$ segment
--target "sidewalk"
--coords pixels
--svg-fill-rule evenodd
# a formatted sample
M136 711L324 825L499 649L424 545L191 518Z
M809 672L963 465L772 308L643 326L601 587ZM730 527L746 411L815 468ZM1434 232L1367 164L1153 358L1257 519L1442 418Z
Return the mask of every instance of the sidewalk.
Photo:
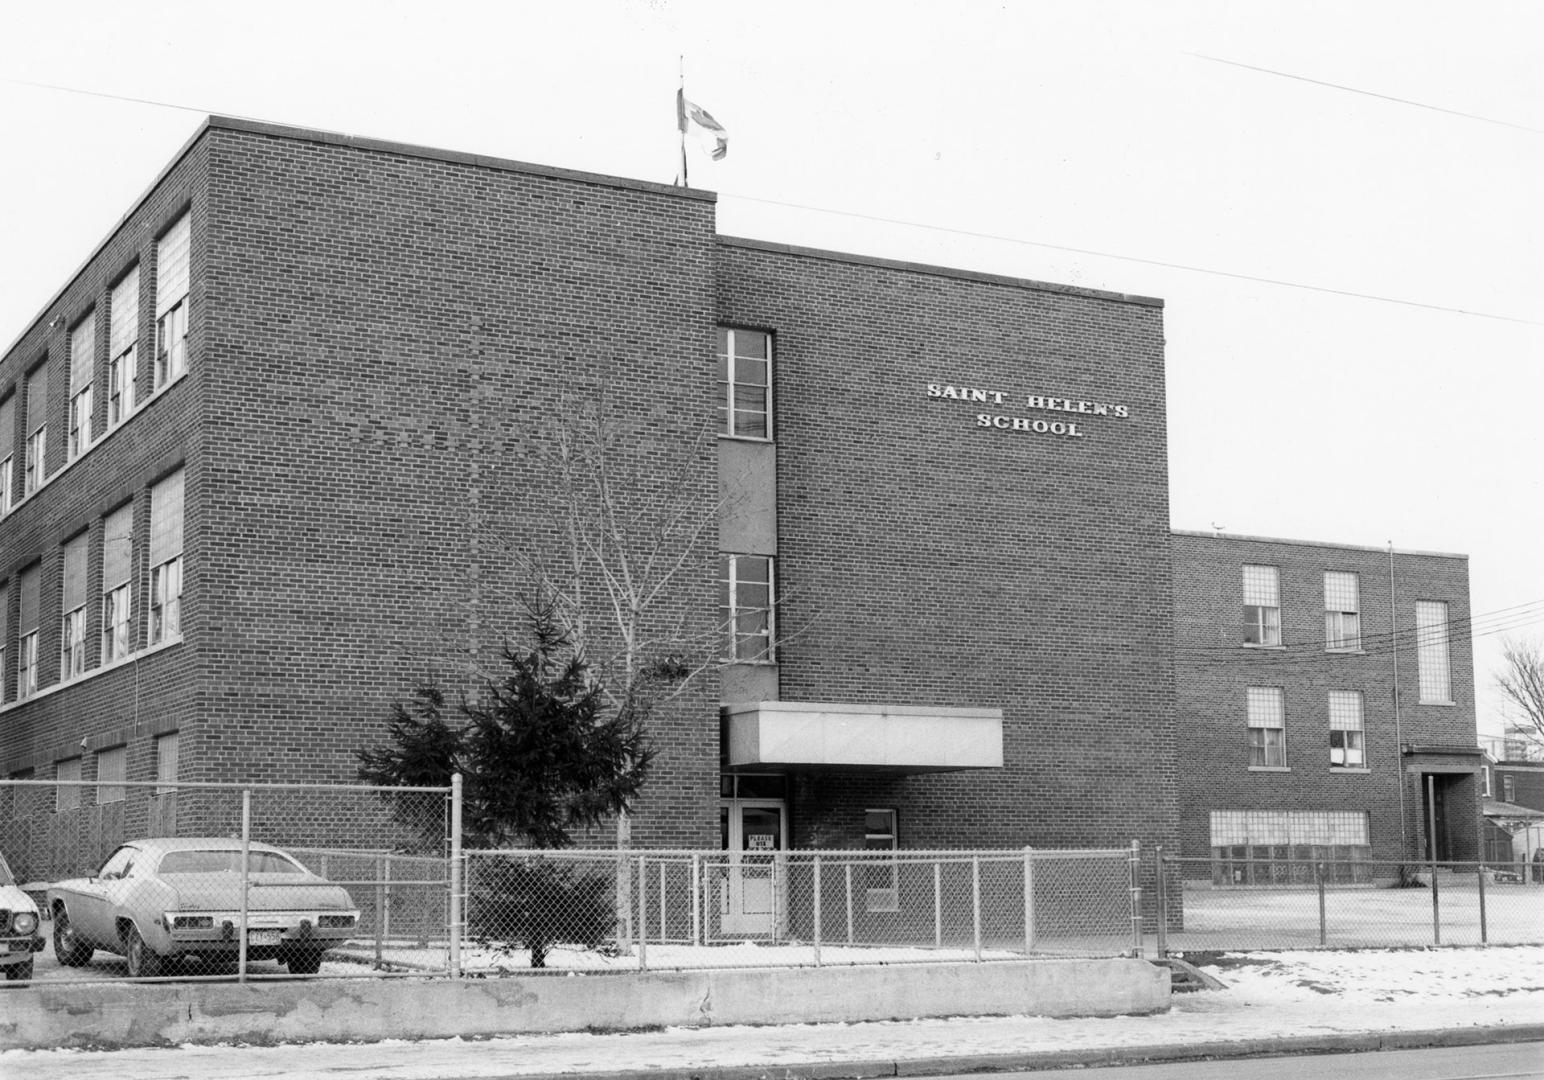
M195 1075L203 1080L253 1080L283 1076L304 1080L439 1080L582 1075L587 1080L644 1074L654 1077L875 1077L1293 1052L1386 1049L1501 1041L1539 1041L1544 1061L1544 946L1480 949L1242 954L1202 968L1227 984L1227 990L1176 995L1172 1012L1162 1016L1056 1020L1028 1017L963 1018L863 1024L687 1029L611 1034L575 1034L468 1041L255 1047L224 1046L112 1051L13 1051L0 1053L0 1078L7 1080L146 1080Z

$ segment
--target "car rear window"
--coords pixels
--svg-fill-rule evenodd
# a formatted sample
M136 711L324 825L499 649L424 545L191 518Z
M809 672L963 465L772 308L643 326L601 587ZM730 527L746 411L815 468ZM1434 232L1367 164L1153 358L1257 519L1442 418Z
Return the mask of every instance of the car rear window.
M162 874L188 873L237 872L240 866L241 852L234 850L183 850L169 852L162 858L159 869ZM249 872L257 873L301 874L304 870L285 856L273 852L251 851L248 860Z

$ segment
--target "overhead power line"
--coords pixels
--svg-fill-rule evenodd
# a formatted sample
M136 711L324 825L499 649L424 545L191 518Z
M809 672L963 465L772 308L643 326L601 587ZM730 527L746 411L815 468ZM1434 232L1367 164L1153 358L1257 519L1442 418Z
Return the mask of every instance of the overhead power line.
M1544 134L1544 129L1514 122L1461 111L1369 90L1313 78L1297 74L1193 52L1186 52L1185 55L1210 62L1369 97L1453 116L1537 134Z

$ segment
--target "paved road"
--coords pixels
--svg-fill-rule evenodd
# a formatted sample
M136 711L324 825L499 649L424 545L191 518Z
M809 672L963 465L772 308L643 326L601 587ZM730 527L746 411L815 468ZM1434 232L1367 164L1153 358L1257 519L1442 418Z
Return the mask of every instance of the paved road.
M1087 1080L1283 1080L1480 1080L1521 1080L1544 1077L1544 1042L1412 1050L1229 1060L1089 1068L1045 1072L997 1074L994 1080L1017 1078L1032 1080L1070 1071ZM980 1080L980 1073L969 1079Z

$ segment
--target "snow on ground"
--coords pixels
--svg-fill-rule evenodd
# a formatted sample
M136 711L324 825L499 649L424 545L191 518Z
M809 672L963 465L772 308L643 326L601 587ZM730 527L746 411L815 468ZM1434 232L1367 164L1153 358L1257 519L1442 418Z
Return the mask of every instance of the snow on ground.
M572 1034L469 1040L250 1047L225 1046L113 1051L0 1051L0 1077L34 1080L158 1080L177 1076L213 1080L386 1078L390 1080L431 1080L547 1074L930 1058L1228 1041L1289 1036L1539 1023L1544 1019L1544 945L1471 949L1253 953L1191 958L1229 985L1221 991L1175 995L1172 1011L1160 1016L1052 1020L1032 1017L966 1018L879 1023L683 1029L617 1034Z

